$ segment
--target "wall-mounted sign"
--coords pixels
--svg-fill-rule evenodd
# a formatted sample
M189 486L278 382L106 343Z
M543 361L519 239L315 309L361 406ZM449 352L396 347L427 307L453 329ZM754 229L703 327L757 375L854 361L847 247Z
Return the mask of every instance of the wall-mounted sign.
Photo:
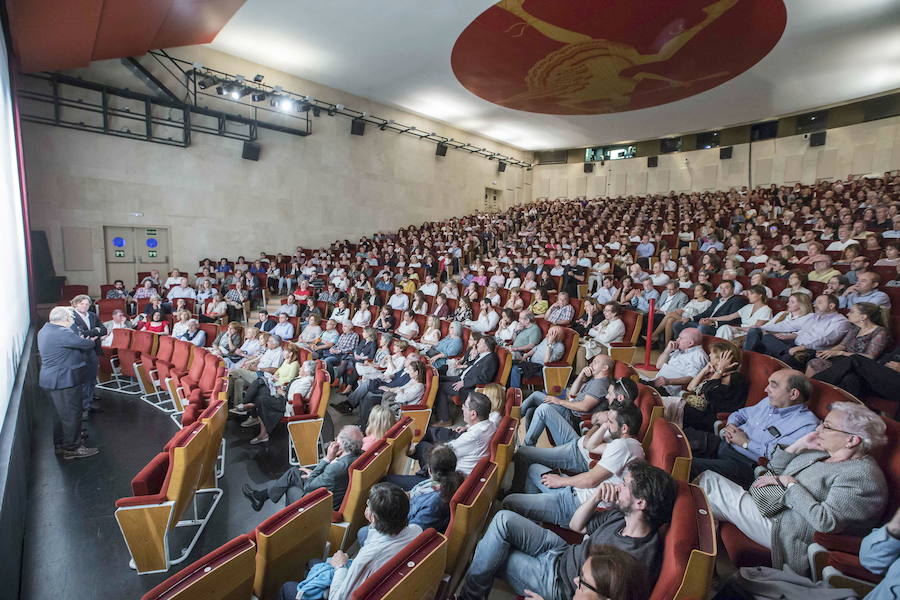
M148 257L151 258L156 258L157 256L157 251L155 250L148 250Z
M148 228L147 230L146 228L146 235L149 236L156 236L157 234L157 229L153 228L153 229Z
M117 258L124 258L125 256L125 251L120 249L115 249L114 252L114 256Z

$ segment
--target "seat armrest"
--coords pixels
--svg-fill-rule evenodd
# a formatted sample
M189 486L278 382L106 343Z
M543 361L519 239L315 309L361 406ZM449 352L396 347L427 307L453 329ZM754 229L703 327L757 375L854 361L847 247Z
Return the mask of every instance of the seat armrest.
M862 537L852 535L828 533L816 532L814 535L814 541L827 549L852 554L859 555L862 539Z

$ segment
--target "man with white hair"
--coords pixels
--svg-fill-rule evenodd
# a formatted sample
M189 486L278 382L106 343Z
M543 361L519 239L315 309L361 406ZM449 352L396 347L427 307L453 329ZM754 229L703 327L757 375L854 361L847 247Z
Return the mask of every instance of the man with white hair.
M178 285L171 287L167 296L168 300L172 301L180 298L196 300L196 291L188 285L188 279L185 277L180 277Z
M82 394L83 378L95 345L93 340L79 336L71 329L75 317L67 307L55 307L50 311L49 322L42 327L37 336L38 345L41 361L39 384L49 394L53 410L53 431L56 453L68 461L98 454L98 449L85 447L81 442L82 418Z
M356 425L347 425L342 428L336 439L329 444L325 455L313 469L302 467L291 467L279 478L258 489L246 483L242 485L242 493L247 497L255 511L260 511L266 500L277 502L286 495L288 506L311 491L322 488L329 490L333 495L333 506L336 511L340 506L347 489L349 480L349 467L362 453L363 434Z
M112 319L104 323L108 333L101 339L101 346L108 347L112 345L113 335L113 330L118 329L133 329L133 325L127 318L124 311L120 309L115 309L112 313Z
M655 379L649 382L644 382L657 388L661 394L669 396L679 396L682 390L710 360L702 347L702 333L696 328L683 329L675 340L670 341L658 358L656 366L659 370Z

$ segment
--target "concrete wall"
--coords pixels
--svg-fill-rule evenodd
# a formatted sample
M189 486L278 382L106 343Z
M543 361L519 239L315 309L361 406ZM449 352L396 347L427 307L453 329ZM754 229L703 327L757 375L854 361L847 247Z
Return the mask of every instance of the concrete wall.
M536 166L533 172L533 196L537 198L580 197L598 197L662 193L670 191L700 191L749 185L752 175L752 185L810 182L823 178L843 178L850 174L880 173L900 168L900 116L828 130L825 146L810 147L807 137L799 135L760 141L752 144L752 160L750 144L733 145L733 158L720 161L718 148L660 155L657 168L647 168L647 157L609 161L603 166L595 164L593 173L583 173L583 163ZM752 163L752 174L748 168Z
M530 200L530 172L509 165L504 173L497 173L497 162L449 149L445 157L435 157L435 144L368 126L363 137L349 135L350 118L329 117L313 118L313 134L305 138L260 128L258 141L262 148L259 163L241 159L242 142L204 134L194 134L191 146L185 149L26 122L23 129L32 228L47 230L57 274L68 276L70 283L87 283L95 294L106 281L103 226L169 227L172 244L171 265L192 269L201 257L255 255L260 251L292 251L295 246L319 247L338 239L350 239L415 223L469 213L482 208L485 188L500 189L499 209ZM307 82L200 47L173 52L229 73L265 74L267 83L415 126L525 160L531 160L531 154L408 113ZM93 228L94 264L93 271L64 271L61 228L67 226ZM139 82L116 61L104 61L76 74L90 80L144 90ZM234 111L240 107L232 103L215 105L216 99L206 103L212 108ZM154 67L145 57L143 64Z

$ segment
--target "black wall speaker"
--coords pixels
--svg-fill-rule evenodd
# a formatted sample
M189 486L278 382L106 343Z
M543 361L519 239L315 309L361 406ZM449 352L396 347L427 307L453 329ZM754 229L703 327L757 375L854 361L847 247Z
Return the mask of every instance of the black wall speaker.
M731 159L733 154L733 146L725 147L720 148L720 159L723 160L727 159Z
M507 166L505 162L500 161L498 164L498 172L503 173L501 172L505 172Z
M647 160L647 167L649 168L653 168L658 167L658 156L650 156Z
M260 153L260 145L253 142L249 142L245 141L243 144L242 154L242 158L249 160L258 161Z
M583 168L584 166L584 173L592 173L594 170L594 164L592 163L584 163Z
M364 135L365 129L365 122L361 119L354 118L351 122L351 134L360 136Z
M809 144L811 147L816 146L821 146L825 145L826 141L826 131L822 131L818 132L812 133L809 136Z
M435 152L436 156L446 156L447 151L448 147L446 144L442 143L438 143L436 147L436 151Z

